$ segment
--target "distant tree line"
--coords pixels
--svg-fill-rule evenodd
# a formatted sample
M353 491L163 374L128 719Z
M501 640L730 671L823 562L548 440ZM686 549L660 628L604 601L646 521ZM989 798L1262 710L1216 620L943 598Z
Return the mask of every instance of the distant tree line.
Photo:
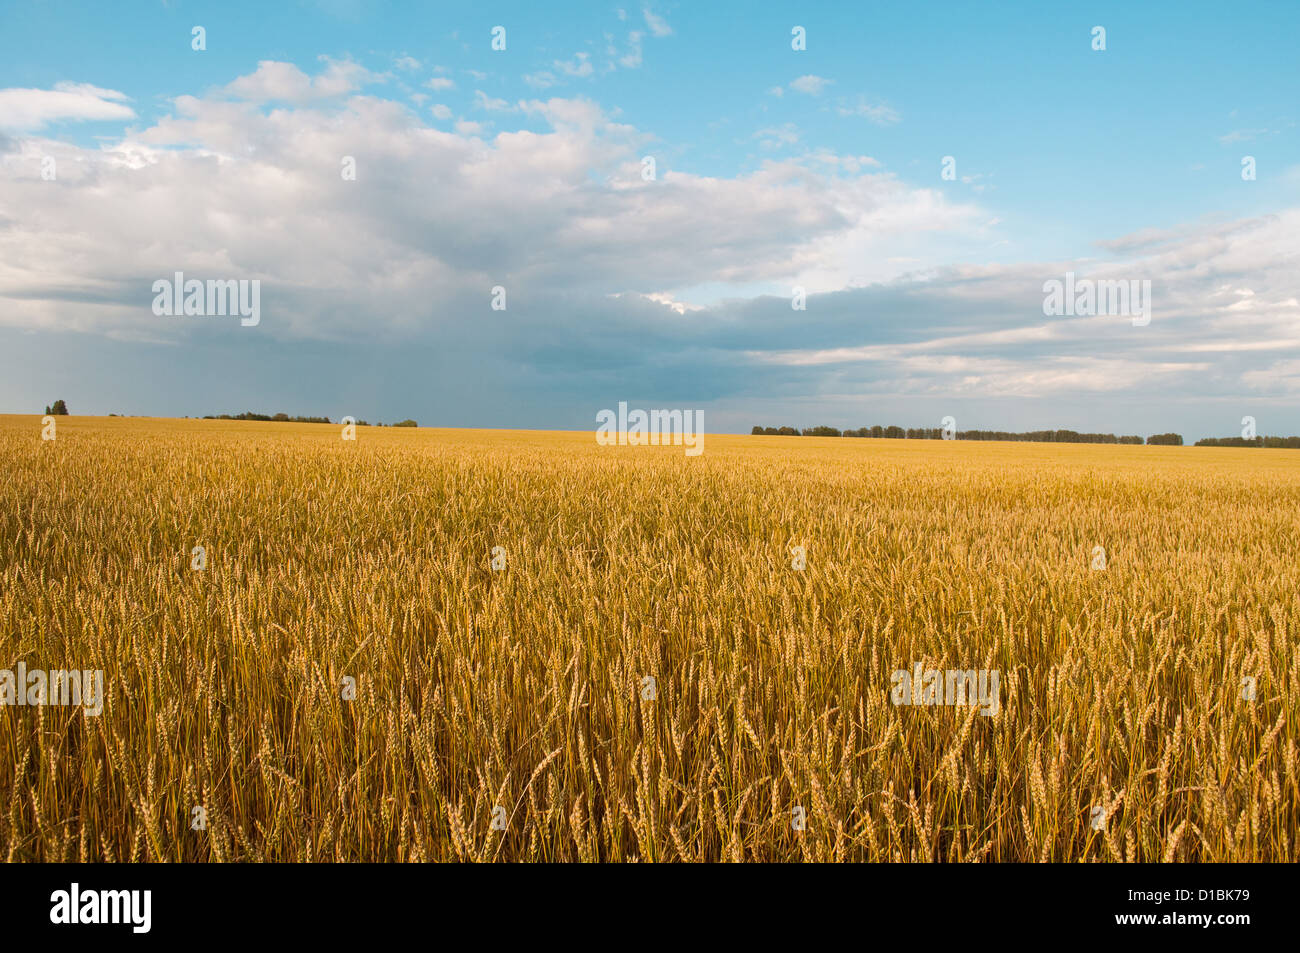
M61 399L57 399L53 405L45 406L45 415L57 416L58 415L68 415L69 413L65 401Z
M205 415L202 419L239 420L268 421L302 423L319 423L328 424L333 422L327 417L299 416L292 416L282 413L271 415L247 412L234 415L227 414L215 415ZM363 420L357 423L364 424Z
M1237 437L1213 438L1205 438L1197 441L1194 446L1233 447L1256 447L1300 449L1300 436L1258 436L1252 439Z
M333 423L329 417L301 416L292 416L282 413L271 415L248 412L237 414L206 415L201 419L231 420L243 420L281 422L325 424ZM390 426L401 427L418 427L418 423L412 419L407 419ZM357 426L370 426L367 421L359 419L355 421ZM374 426L381 427L385 426L381 421Z
M1181 436L1174 434L1159 435L1150 437L1145 440L1139 435L1118 435L1107 433L1081 433L1070 430L1055 430L1013 433L995 431L975 431L959 432L956 438L972 440L1044 442L1065 443L1142 445L1144 443L1155 444L1166 442L1166 438L1173 438L1170 442L1182 443Z
M973 430L955 432L955 439L962 440L1121 444L1143 445L1184 445L1181 435L1173 433L1154 435L1144 439L1140 436L1120 436L1098 433L1080 433L1070 430L1037 431L1017 433L1010 432ZM786 426L780 428L756 426L752 428L751 435L763 435L882 438L887 439L943 439L943 428L909 428L875 425L876 426L842 430L827 425L800 429Z

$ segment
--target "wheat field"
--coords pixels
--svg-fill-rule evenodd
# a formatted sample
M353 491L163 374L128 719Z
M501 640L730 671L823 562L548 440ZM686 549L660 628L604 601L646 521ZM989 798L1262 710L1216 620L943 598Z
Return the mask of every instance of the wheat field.
M1300 726L1300 455L1284 450L1023 444L709 435L697 458L676 447L598 447L591 434L359 428L352 442L334 425L63 417L45 442L39 417L0 416L0 667L103 670L102 713L54 704L0 707L0 848L9 861L1294 861L1300 824L1296 729ZM1000 671L1000 710L893 704L889 674L914 666ZM1106 569L1091 569L1095 546L1105 548Z

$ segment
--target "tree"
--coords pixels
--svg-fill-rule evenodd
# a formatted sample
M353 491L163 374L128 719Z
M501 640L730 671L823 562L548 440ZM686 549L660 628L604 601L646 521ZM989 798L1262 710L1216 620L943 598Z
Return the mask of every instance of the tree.
M45 415L68 415L69 413L65 401L61 399L55 401L52 406L46 406L45 411Z

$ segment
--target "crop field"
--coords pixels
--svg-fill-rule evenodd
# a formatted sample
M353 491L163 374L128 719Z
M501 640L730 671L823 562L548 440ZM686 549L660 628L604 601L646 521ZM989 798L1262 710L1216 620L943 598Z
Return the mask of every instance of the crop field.
M54 439L43 439L40 417L0 416L0 666L0 758L0 851L8 861L1290 861L1300 839L1300 454L1288 450L993 443L708 435L698 457L675 447L598 446L592 434L357 427L352 441L335 425L62 416ZM980 672L981 706L919 691L931 671ZM68 682L34 697L22 672L102 672L102 690L70 699Z

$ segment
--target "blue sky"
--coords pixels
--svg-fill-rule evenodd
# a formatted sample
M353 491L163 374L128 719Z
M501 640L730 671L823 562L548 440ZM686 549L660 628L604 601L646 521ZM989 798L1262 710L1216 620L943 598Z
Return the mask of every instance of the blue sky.
M961 428L1181 431L1190 436L1235 433L1242 414L1256 415L1262 433L1300 433L1297 235L1300 177L1296 4L1122 4L638 4L132 3L0 3L0 350L0 411L36 410L58 396L83 413L197 414L251 409L466 426L585 428L617 401L709 410L709 429L746 430L753 423L932 426L951 413ZM254 329L212 318L161 318L150 311L150 283L180 270L198 278L260 278L264 320ZM1153 282L1154 321L1143 329L1111 316L1071 322L1043 315L1041 283L1065 272ZM507 311L485 308L490 286L509 289ZM356 157L357 181L338 180L340 156ZM789 309L793 285L808 289L807 311ZM656 181L636 175L645 155L656 159ZM806 28L807 50L791 50L792 26ZM506 50L492 51L490 30L505 26ZM191 50L192 26L205 27L206 50ZM43 157L58 160L57 180L41 179ZM1240 162L1252 155L1258 177L1243 182ZM955 180L940 178L942 157L955 158ZM1106 50L1092 49L1097 25L1106 28Z

